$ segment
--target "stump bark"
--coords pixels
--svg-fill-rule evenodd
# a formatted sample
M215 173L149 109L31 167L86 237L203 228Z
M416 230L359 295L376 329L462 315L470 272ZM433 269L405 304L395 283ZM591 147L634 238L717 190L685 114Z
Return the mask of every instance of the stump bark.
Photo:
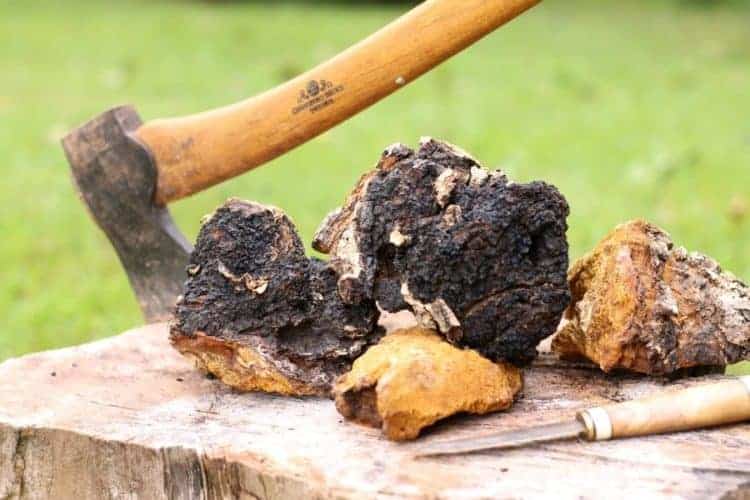
M522 398L507 412L481 417L457 417L439 425L414 444L389 443L377 430L344 421L328 398L285 398L266 394L239 394L199 373L168 344L167 326L158 323L87 345L32 355L0 363L0 499L68 498L211 499L234 498L280 499L295 498L493 498L554 496L560 498L748 498L750 490L750 425L742 424L711 430L602 443L562 442L502 452L416 461L409 456L414 446L434 440L509 429L571 417L578 408L643 396L662 389L666 380L631 376L606 375L588 365L561 364L544 354L525 373L526 381ZM682 387L721 377L714 375L671 383Z

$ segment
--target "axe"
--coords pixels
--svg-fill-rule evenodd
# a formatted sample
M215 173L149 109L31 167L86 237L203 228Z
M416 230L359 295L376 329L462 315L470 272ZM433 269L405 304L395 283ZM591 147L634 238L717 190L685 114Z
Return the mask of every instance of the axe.
M427 0L399 19L330 60L282 85L239 103L186 117L161 119L144 123L131 106L112 108L69 133L62 142L77 188L91 215L111 241L122 263L146 320L150 322L168 318L182 287L191 246L176 226L166 207L169 202L183 198L270 161L338 124L405 85L536 4L541 0Z

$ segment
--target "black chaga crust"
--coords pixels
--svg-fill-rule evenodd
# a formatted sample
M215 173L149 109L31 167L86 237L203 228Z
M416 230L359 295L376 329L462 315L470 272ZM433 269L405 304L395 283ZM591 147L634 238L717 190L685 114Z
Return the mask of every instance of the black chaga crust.
M412 310L423 326L436 328L451 342L477 350L490 359L525 364L535 358L537 343L554 332L570 299L566 275L568 264L567 226L568 204L556 188L543 182L520 184L510 182L502 172L484 170L474 159L452 146L428 138L416 152L403 145L395 145L386 150L376 169L363 177L343 207L329 215L318 230L313 245L318 251L331 254L331 264L340 276L338 283L339 293L346 303L374 300L386 311Z
M289 379L326 392L335 378L350 368L351 362L382 335L377 323L378 312L373 300L352 305L344 304L338 296L336 273L325 262L305 257L304 248L291 221L278 209L240 200L232 199L214 213L203 225L188 267L189 277L176 307L175 319L171 327L172 336L188 337L200 334L250 348Z

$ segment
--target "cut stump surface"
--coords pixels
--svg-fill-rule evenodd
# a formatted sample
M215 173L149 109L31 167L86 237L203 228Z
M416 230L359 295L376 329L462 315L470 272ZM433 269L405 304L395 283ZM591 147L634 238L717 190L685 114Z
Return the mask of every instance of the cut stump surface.
M527 371L523 395L510 411L483 417L457 417L439 425L414 444L389 443L377 430L344 421L330 400L314 398L295 399L261 394L239 394L202 375L168 345L166 324L155 324L83 346L31 355L0 364L0 498L181 498L447 498L524 498L540 496L606 498L750 498L750 423L711 430L602 443L557 443L516 450L446 458L413 460L409 453L417 445L438 439L517 428L572 417L577 409L643 396L664 388L664 380L606 375L585 365L563 365L544 355ZM680 381L671 385L689 385L721 377L713 376Z

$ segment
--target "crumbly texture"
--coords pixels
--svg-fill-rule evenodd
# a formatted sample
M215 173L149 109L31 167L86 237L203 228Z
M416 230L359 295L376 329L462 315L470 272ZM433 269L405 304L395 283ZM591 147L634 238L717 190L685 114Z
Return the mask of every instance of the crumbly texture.
M199 366L234 387L245 390L260 390L292 395L327 394L336 377L350 368L351 362L383 334L377 325L378 313L374 301L361 301L355 304L343 304L337 292L337 274L324 262L306 257L303 246L291 221L278 209L232 198L204 222L188 267L188 277L183 294L178 301L171 331L172 344L183 353L196 359Z
M474 348L492 360L526 364L535 357L537 343L554 332L570 299L566 276L568 265L567 224L568 204L556 188L543 182L513 183L500 171L487 171L467 154L446 143L425 138L417 152L399 143L386 149L376 169L363 176L343 206L329 215L318 230L312 246L331 255L331 265L338 271L338 292L346 304L375 300L382 309L392 312L410 309L423 327L436 329L453 344Z
M491 362L471 349L461 349L451 345L433 331L418 328L394 331L355 361L351 371L340 378L333 388L337 410L347 418L368 425L381 428L386 438L398 441L417 438L423 428L451 415L462 412L481 414L507 409L512 405L515 395L522 389L522 376L519 369L509 364Z
M568 359L583 358L593 361L605 371L624 370L653 375L686 373L699 367L721 367L750 358L750 289L708 257L675 246L666 232L640 219L619 226L601 241L594 250L573 265L569 274L573 300L565 315L564 321L552 344L553 351Z

